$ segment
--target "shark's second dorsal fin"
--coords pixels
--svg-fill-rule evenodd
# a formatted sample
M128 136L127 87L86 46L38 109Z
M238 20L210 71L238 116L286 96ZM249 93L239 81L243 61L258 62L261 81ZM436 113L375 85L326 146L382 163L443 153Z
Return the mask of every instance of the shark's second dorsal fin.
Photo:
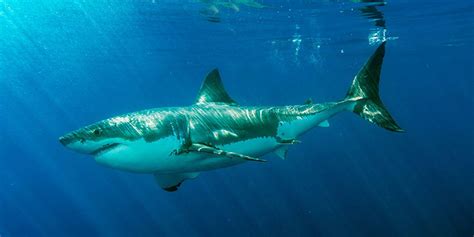
M220 77L218 69L214 69L208 74L203 83L198 94L196 101L197 104L210 103L223 103L233 105L237 105L237 103L229 96L224 87Z

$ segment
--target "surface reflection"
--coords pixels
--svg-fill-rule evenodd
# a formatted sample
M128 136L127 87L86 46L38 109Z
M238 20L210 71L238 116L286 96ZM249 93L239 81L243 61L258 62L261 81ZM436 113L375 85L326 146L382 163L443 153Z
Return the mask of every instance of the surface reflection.
M221 20L220 14L222 10L229 10L235 12L240 12L241 8L244 7L260 9L266 7L266 6L259 2L254 0L198 0L198 2L205 4L205 7L200 10L200 14L204 17L210 22L220 22Z

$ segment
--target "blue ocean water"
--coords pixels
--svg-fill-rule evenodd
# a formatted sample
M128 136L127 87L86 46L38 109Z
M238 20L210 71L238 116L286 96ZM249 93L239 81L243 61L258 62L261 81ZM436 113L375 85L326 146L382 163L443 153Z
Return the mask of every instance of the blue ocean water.
M265 7L252 7L247 0L218 1L104 0L94 1L70 0L18 1L0 0L0 236L354 236L472 236L474 232L474 109L473 88L474 22L472 1L309 1L259 0ZM291 148L286 161L269 154L267 163L252 163L203 173L196 179L185 182L178 192L166 193L156 185L152 176L127 173L99 166L92 158L64 149L57 138L67 132L114 115L160 106L184 106L192 104L204 76L213 68L218 67L228 91L241 105L271 105L302 104L309 96L316 102L335 101L344 97L354 75L383 39L388 41L380 88L382 99L406 133L392 133L375 126L349 113L334 117L329 128L316 128L301 138L303 142Z

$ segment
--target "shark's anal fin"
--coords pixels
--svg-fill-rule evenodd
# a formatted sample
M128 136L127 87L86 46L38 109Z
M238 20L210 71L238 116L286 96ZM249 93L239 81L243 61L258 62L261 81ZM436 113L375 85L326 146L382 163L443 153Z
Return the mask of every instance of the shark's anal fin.
M160 174L154 174L155 178L156 183L157 182L160 187L166 191L171 192L177 191L178 187L180 186L182 182L188 179L192 179L198 176L200 174L197 172L190 172L188 173L180 173Z
M266 162L266 160L254 157L249 156L242 154L234 152L227 151L208 145L200 143L193 143L192 145L187 148L187 152L195 152L204 153L217 156L229 158L234 159L242 159L250 161L265 162Z
M274 153L279 157L284 160L286 159L288 150L289 148L289 146L285 146L287 145L283 146L282 146L275 150Z

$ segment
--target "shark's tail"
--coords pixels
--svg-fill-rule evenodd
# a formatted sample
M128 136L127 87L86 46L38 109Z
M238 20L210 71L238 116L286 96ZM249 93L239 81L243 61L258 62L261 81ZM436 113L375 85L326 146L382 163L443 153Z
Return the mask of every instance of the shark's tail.
M345 98L345 101L354 101L355 105L351 108L353 112L372 123L391 131L398 132L403 132L403 129L399 126L397 124L383 104L379 95L379 84L381 69L385 52L385 46L386 42L383 42L368 60L355 77L349 90Z

